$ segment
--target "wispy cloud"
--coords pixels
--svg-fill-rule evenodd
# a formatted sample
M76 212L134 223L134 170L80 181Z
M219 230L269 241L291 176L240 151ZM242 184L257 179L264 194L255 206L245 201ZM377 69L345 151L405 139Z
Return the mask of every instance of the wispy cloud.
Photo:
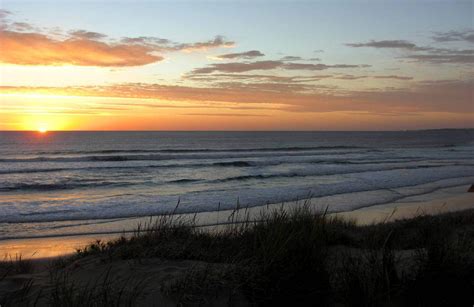
M462 41L466 41L470 43L474 43L474 30L470 29L469 30L459 31L437 32L435 34L432 38L436 41L439 42L443 42Z
M178 44L178 45L174 47L174 50L178 50L190 52L195 51L203 51L214 48L230 48L235 46L235 42L231 41L227 41L224 36L217 36L213 39L208 41L203 42L189 43Z
M344 80L351 80L370 79L370 78L377 79L382 79L401 80L403 81L407 80L411 80L414 78L412 77L393 75L377 75L373 76L367 75L338 75L340 76L336 76L332 77L335 79Z
M264 54L257 50L252 50L250 51L238 53L232 53L224 54L216 56L216 58L223 59L251 59L256 57L260 57L264 56Z
M280 59L282 61L298 61L303 60L303 58L299 56L285 56Z
M74 38L82 39L99 40L103 39L107 37L107 35L101 33L83 30L76 30L74 31L70 31L69 34Z
M223 117L221 116L230 117L267 117L270 115L262 114L256 114L236 113L186 113L182 115L195 116L214 116Z
M334 79L345 80L356 80L369 78L367 76L363 76L347 75L342 75L338 76L335 76Z
M426 62L438 64L446 63L466 64L474 63L474 54L416 54L407 56L407 58L415 60L421 62Z
M403 80L411 80L414 78L412 77L405 76L391 75L379 75L377 76L373 76L373 78L378 79L386 79Z
M31 24L24 22L15 22L11 24L11 26L12 28L18 31L34 31L35 29Z
M433 47L419 46L411 42L404 40L391 40L373 41L363 43L355 43L345 44L348 46L357 48L364 47L380 48L397 49L406 51L408 53L403 58L414 60L418 62L422 62L434 64L463 64L474 63L474 49L466 49L462 50L445 48L437 48ZM474 40L474 31L468 31L462 32L456 31L438 33L433 38L438 42L459 41L463 40L467 41Z
M346 46L358 48L362 47L383 48L398 49L402 49L414 51L421 51L429 49L429 48L424 47L420 47L413 43L405 40L384 40L378 41L372 40L372 41L361 43L347 43Z
M286 63L282 65L283 70L284 69L291 70L306 70L313 71L324 70L332 68L338 69L355 68L363 68L370 67L370 65L359 65L339 64L329 65L325 64L295 63Z
M269 70L279 68L283 63L279 61L275 61L270 60L266 61L260 61L244 63L237 62L227 63L218 63L212 64L206 67L194 69L192 73L197 74L203 74L215 72L228 72L232 73L237 72L245 72L257 70Z
M3 9L0 9L0 19L4 19L8 16L11 15L11 12L7 10Z
M254 82L264 82L287 83L300 83L318 81L323 79L327 79L332 77L332 75L314 75L280 76L276 75L256 74L227 73L215 73L211 74L189 74L184 76L185 79L193 80L198 81L213 82L213 83L225 80L229 80L247 82L247 81Z
M260 70L271 70L275 69L292 70L302 70L315 71L324 70L332 68L336 68L336 69L368 67L368 65L359 65L337 64L333 65L305 63L296 63L283 61L270 60L266 61L245 62L219 63L215 63L202 68L198 68L192 71L191 74L206 74L215 72L234 73L239 73Z
M171 40L162 38L147 36L141 36L139 37L128 37L122 38L121 42L127 44L135 44L146 45L152 47L161 46L159 47L166 48L172 48L167 46L173 43Z

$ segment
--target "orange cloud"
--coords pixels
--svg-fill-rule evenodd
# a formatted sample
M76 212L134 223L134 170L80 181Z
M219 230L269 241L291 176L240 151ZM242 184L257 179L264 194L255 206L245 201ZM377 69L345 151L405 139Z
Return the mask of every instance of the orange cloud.
M222 84L218 87L202 87L172 86L156 84L120 84L107 86L87 87L64 87L60 88L36 87L0 87L0 94L46 94L80 96L111 97L166 100L171 101L231 103L242 105L264 103L273 105L274 110L297 112L319 112L354 111L384 114L402 114L422 112L474 113L474 109L472 105L472 80L464 81L428 81L415 83L411 88L391 89L376 89L368 91L354 91L332 90L321 86L301 87L283 83L253 83L249 84L237 83Z
M110 44L85 38L76 39L56 40L45 35L34 33L24 33L9 31L0 31L0 43L2 51L0 54L0 62L5 63L21 65L66 65L116 67L135 66L143 65L161 61L163 57L152 54L153 49L142 45Z
M140 66L157 62L163 60L161 53L183 51L187 52L202 51L214 48L227 48L232 47L236 44L219 35L210 40L191 43L179 43L166 39L154 37L131 37L115 40L102 33L83 30L70 31L65 34L61 30L48 33L44 32L45 30L24 22L11 22L7 17L12 13L0 9L0 63L20 65L34 65L57 66L66 65L108 67L117 67Z

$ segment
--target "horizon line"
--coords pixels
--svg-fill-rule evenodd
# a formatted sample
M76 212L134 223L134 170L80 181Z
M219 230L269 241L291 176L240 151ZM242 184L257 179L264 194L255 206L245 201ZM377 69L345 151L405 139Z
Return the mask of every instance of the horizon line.
M387 130L321 130L47 130L46 133L63 132L400 132L423 131L452 130L474 130L474 127L463 127L461 128L431 128L409 129ZM0 132L33 132L38 133L38 130L0 130Z

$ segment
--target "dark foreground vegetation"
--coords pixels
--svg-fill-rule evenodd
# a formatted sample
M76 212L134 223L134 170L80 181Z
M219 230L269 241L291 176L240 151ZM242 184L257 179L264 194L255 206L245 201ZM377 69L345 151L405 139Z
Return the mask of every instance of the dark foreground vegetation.
M412 219L367 226L357 226L352 222L311 212L306 206L289 213L281 210L263 214L259 222L234 223L224 227L203 229L170 216L159 217L148 225L139 228L134 235L109 242L98 241L78 251L74 256L51 263L44 272L35 273L31 263L20 258L6 260L0 266L0 306L273 306L472 306L474 302L474 210L431 216L422 216ZM13 282L18 284L8 291L1 288Z

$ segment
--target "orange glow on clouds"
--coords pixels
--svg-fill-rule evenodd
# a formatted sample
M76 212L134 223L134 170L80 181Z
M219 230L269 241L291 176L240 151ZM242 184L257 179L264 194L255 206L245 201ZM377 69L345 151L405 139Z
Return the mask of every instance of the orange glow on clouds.
M271 49L271 41L254 46L247 45L254 40L239 43L219 35L186 42L177 42L172 37L162 38L153 32L145 36L135 32L131 38L120 34L100 33L100 29L82 30L45 27L16 22L20 17L7 10L0 10L0 130L30 130L35 131L74 130L320 130L377 130L473 127L472 115L474 111L472 102L473 76L469 69L474 60L469 50L449 49L440 39L433 41L433 47L406 40L365 40L361 42L335 41L348 56L340 58L325 52L315 59L312 50L304 50L310 41L294 42L302 54L289 54ZM443 34L457 40L469 38L469 32L447 32ZM362 51L369 48L381 57L367 58Z
M23 33L8 31L0 31L0 40L2 47L2 51L0 54L0 61L4 63L23 65L67 65L90 66L116 66L114 67L143 65L163 60L161 56L150 54L154 50L145 46L120 44L114 45L110 45L106 43L93 40L83 39L71 39L63 41L54 40L42 34L30 33Z
M238 110L222 108L214 109L212 104L204 107L198 102L175 102L138 99L83 97L70 97L39 95L30 95L26 97L8 97L12 108L4 108L0 114L0 130L54 131L59 130L372 130L376 127L382 127L387 130L398 129L402 125L408 129L418 129L421 122L425 127L435 127L439 122L456 127L469 124L472 118L470 113L462 114L435 112L421 112L411 116L383 115L365 112L354 112L340 111L316 113L312 112L290 112L266 105L271 108L267 110L256 109ZM224 106L231 109L235 104L220 103L218 107ZM157 108L147 106L147 102L152 105L157 102ZM22 101L25 105L21 106L17 103ZM0 96L3 102L8 100Z

